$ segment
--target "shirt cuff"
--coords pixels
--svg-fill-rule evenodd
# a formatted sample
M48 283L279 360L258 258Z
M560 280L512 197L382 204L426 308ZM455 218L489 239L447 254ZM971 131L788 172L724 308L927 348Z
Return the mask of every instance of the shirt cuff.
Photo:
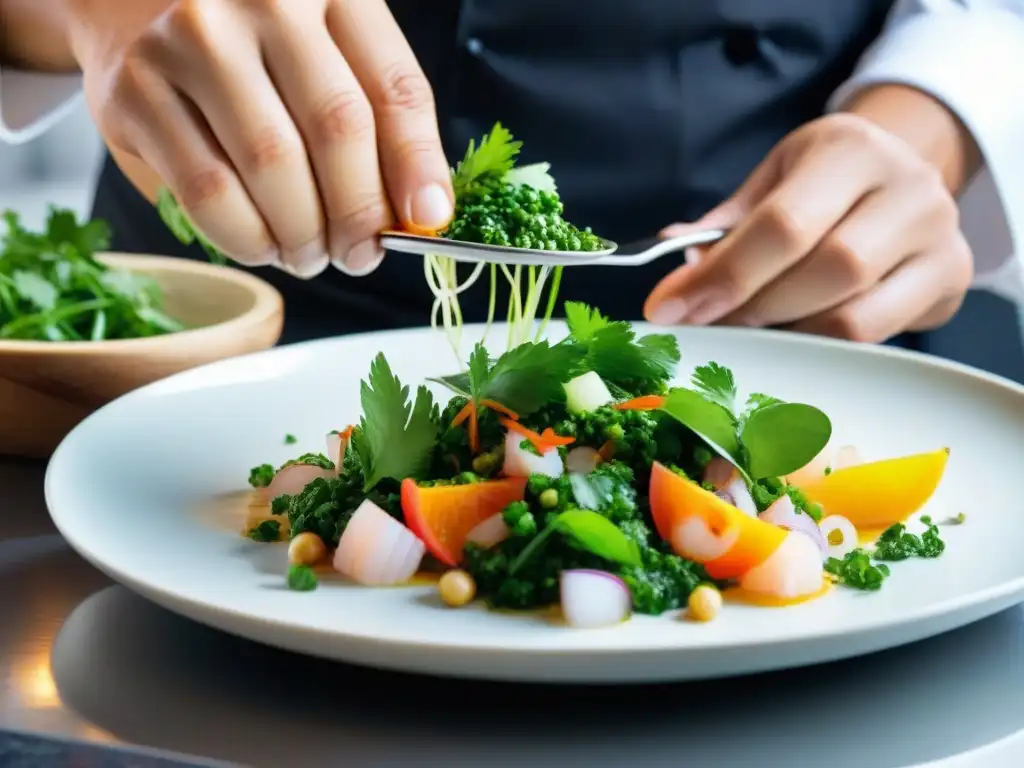
M1024 269L1020 262L1024 233L1024 101L1024 17L999 9L969 9L954 6L942 11L921 12L894 19L858 65L856 73L834 93L828 108L837 110L863 88L879 84L903 84L931 94L958 116L977 142L985 164L960 193L961 229L971 246L975 257L975 286L1024 304Z
M81 74L55 74L23 71L0 66L0 143L11 144L21 144L36 138L58 122L74 108L81 92Z

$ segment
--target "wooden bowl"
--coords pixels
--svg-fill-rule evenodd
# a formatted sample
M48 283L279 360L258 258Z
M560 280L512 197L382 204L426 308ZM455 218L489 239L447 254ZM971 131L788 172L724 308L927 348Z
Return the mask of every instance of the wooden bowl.
M98 407L140 386L202 364L272 347L279 339L283 325L283 300L277 290L261 279L240 270L177 258L144 255L104 254L98 258L107 265L150 276L163 288L166 312L189 327L187 331L149 338L93 342L45 342L0 340L0 455L47 458L71 429Z

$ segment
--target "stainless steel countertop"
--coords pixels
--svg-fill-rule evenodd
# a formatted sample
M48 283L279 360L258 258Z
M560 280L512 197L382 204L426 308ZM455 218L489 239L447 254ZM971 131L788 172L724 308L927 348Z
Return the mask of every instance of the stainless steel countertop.
M0 725L103 742L136 744L263 768L408 765L471 766L562 766L572 759L588 766L751 766L900 768L960 757L942 765L1001 766L1024 764L1024 609L1018 607L964 629L900 649L831 665L711 683L617 688L565 688L471 683L377 672L301 657L237 639L176 616L117 586L71 551L53 527L43 503L43 464L0 459L0 581L5 591L0 616Z

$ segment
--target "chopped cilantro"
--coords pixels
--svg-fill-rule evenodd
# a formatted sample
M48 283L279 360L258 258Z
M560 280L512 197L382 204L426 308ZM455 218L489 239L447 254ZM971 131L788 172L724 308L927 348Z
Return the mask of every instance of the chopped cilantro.
M290 589L296 591L313 591L318 585L318 580L314 571L308 565L290 565L287 575L287 584Z
M361 401L363 413L359 426L352 434L352 446L359 458L364 476L364 490L370 490L385 478L401 481L408 478L422 479L429 468L439 429L439 412L429 391L423 385L418 388L414 402L410 403L409 391L392 372L384 356L380 353L371 365L368 381L361 382Z
M833 557L829 558L824 565L825 571L835 577L836 581L852 588L868 591L876 591L880 589L884 581L890 574L889 568L884 564L873 565L868 553L864 550L857 548L846 554L841 560Z
M305 453L294 459L288 460L281 468L297 464L311 465L323 469L334 469L334 463L325 455L321 453Z
M465 155L457 164L452 175L453 188L457 198L465 194L475 185L499 181L514 168L516 158L522 146L522 142L513 140L511 133L500 123L496 123L488 134L484 135L478 147L474 139L470 139Z
M284 444L289 445L294 444L298 442L297 438L293 434L287 433L284 438Z
M281 523L276 520L264 520L247 532L247 536L254 541L264 543L275 542L281 540Z
M894 524L883 532L876 543L873 556L876 560L889 561L902 561L912 557L935 558L941 555L946 545L939 535L938 528L929 517L923 517L922 522L928 527L920 536L907 532L905 524L900 523Z
M250 471L248 482L254 488L261 488L269 486L275 476L276 471L273 465L265 463L252 468Z

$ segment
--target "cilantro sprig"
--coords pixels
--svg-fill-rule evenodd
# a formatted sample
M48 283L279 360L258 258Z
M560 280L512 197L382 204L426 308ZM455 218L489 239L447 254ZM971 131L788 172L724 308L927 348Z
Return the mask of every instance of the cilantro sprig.
M681 357L677 338L670 334L650 334L638 339L630 323L610 320L597 310L579 302L565 302L565 315L571 338L586 349L585 368L597 373L610 387L628 395L651 394L662 390L667 382L673 375Z
M562 342L552 345L546 341L522 343L492 362L484 345L478 343L469 357L468 371L461 374L430 379L479 404L486 399L496 402L522 416L527 416L552 403L564 401L565 393L562 385L578 373L587 352L582 346L571 342Z
M45 228L41 233L27 230L16 213L8 211L2 215L3 231L0 237L0 339L44 341L98 341L150 337L183 330L184 326L164 312L162 293L155 282L144 276L110 268L95 259L95 254L109 247L110 233L105 221L95 220L80 223L73 211L51 208Z
M364 477L364 491L369 491L386 478L401 481L407 478L423 479L428 471L439 430L439 411L428 389L422 385L417 388L415 399L410 403L410 392L393 373L384 355L379 353L371 365L368 379L361 383L361 402L363 414L358 427L353 431L351 444L360 461Z

